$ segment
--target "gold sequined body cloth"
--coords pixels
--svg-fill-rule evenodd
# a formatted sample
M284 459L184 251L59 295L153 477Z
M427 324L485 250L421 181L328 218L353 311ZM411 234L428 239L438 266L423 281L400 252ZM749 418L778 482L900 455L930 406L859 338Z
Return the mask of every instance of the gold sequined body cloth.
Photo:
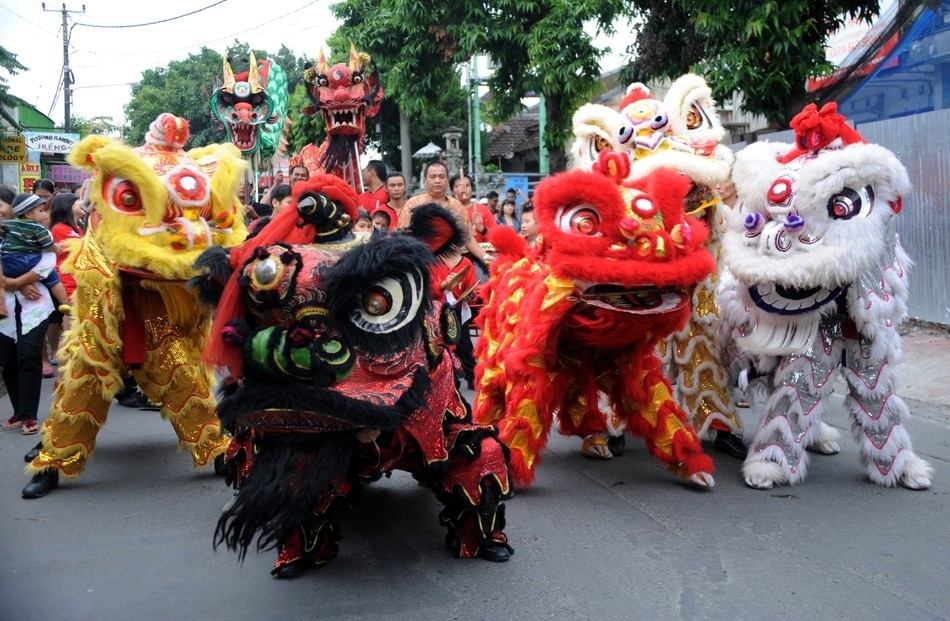
M94 449L98 431L105 423L112 399L130 372L150 401L157 404L179 437L179 448L189 451L196 466L205 466L228 446L215 413L211 376L201 362L201 354L210 326L210 312L198 308L196 294L187 288L187 280L197 274L193 263L204 250L212 246L233 247L247 236L237 192L245 165L233 144L210 145L184 151L189 135L188 121L165 112L152 121L142 146L130 147L122 141L94 135L82 139L67 156L71 165L91 175L80 193L89 211L87 230L82 239L69 241L62 270L73 275L77 284L70 313L74 321L64 335L58 355L60 367L51 411L43 426L43 448L27 469L32 474L55 468L68 478L80 474Z
M28 468L33 473L53 466L68 478L82 473L87 458L92 454L98 432L105 423L113 395L122 387L125 373L131 371L143 392L152 402L162 404L161 416L169 421L179 438L179 448L189 451L196 466L204 466L227 448L228 441L222 434L215 412L211 376L198 361L210 323L210 314L196 305L193 294L185 288L185 282L152 280L120 271L117 264L108 260L93 237L86 237L74 261L73 272L78 284L73 310L76 320L71 330L65 334L59 355L60 373L50 414L43 426L43 449ZM134 348L123 340L123 334L135 334L144 359L142 364L130 364L123 359L124 348ZM142 332L130 328L133 321Z
M693 427L700 436L706 435L711 429L725 426L736 435L742 435L742 424L736 415L730 389L730 377L723 363L718 335L721 322L715 296L719 278L717 270L694 287L691 293L691 316L686 326L660 345L659 352L674 386L677 400L690 415ZM716 210L728 208L720 204L707 208L710 233L707 247L719 265L721 251L721 240L725 220Z

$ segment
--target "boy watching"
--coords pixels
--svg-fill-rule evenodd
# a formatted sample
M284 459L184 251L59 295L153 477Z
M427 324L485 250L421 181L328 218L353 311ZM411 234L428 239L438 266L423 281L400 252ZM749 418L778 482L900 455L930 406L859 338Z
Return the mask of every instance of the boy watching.
M0 223L0 239L3 243L0 247L0 259L5 277L21 277L38 264L44 252L58 253L59 249L47 227L49 220L49 206L46 199L34 194L21 193L16 196L11 205L15 218ZM69 307L67 293L55 269L41 281L49 290L57 306L65 308L67 313Z
M389 230L392 222L391 217L384 209L378 209L372 213L372 221L374 228L382 230Z

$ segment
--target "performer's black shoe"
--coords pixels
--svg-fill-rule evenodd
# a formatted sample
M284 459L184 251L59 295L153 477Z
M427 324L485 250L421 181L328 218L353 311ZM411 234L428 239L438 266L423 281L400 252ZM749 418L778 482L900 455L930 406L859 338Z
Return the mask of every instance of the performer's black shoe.
M225 476L227 472L226 467L224 453L222 453L214 458L213 462L213 466L215 474L221 476Z
M748 448L745 444L741 436L735 434L727 430L717 430L714 445L715 449L737 459L744 460L748 452Z
M282 579L290 579L299 577L309 569L315 567L314 564L306 559L301 559L272 570L271 574L277 578Z
M26 485L22 491L22 497L25 499L30 499L43 497L53 489L58 486L59 478L59 471L55 468L49 468L34 475L31 481Z
M28 452L24 456L24 460L28 463L33 461L38 456L40 451L42 447L42 441L40 441Z
M125 407L137 409L152 410L157 411L161 409L159 405L151 403L147 397L136 389L130 392L124 393L118 393L115 398L118 403Z
M607 448L614 457L618 457L623 455L626 442L624 435L616 436L610 435L607 439Z
M493 562L503 562L508 561L510 557L514 554L514 550L509 545L500 543L483 544L477 552L476 557Z

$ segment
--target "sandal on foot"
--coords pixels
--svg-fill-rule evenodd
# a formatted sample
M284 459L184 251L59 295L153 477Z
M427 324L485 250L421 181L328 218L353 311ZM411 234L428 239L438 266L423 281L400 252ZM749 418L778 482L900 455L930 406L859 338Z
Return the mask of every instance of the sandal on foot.
M22 426L21 433L24 435L33 435L39 432L39 426L37 420L29 420L23 421Z
M581 451L585 456L600 459L611 459L613 456L608 447L607 440L598 434L594 434L584 439L582 443Z
M52 378L55 374L54 370L51 366L42 370L42 377L45 378Z
M3 423L2 428L8 430L12 430L20 428L23 424L23 420L18 419L14 417L10 417L7 421Z

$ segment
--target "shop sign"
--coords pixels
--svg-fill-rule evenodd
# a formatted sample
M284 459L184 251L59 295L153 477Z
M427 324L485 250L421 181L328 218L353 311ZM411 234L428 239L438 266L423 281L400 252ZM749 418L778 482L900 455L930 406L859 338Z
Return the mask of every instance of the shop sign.
M34 184L40 177L41 170L40 165L38 162L27 161L27 162L20 164L20 176L19 174L20 186L19 191L24 192L31 192Z
M0 164L19 164L27 161L26 142L23 136L17 135L15 136L6 136L0 137L0 141L3 145L4 149L0 149Z
M73 133L39 132L24 132L23 137L25 138L28 150L49 154L68 154L79 140L79 134Z
M87 178L92 175L68 165L61 165L49 165L47 168L49 178L57 184L70 185L79 185Z

